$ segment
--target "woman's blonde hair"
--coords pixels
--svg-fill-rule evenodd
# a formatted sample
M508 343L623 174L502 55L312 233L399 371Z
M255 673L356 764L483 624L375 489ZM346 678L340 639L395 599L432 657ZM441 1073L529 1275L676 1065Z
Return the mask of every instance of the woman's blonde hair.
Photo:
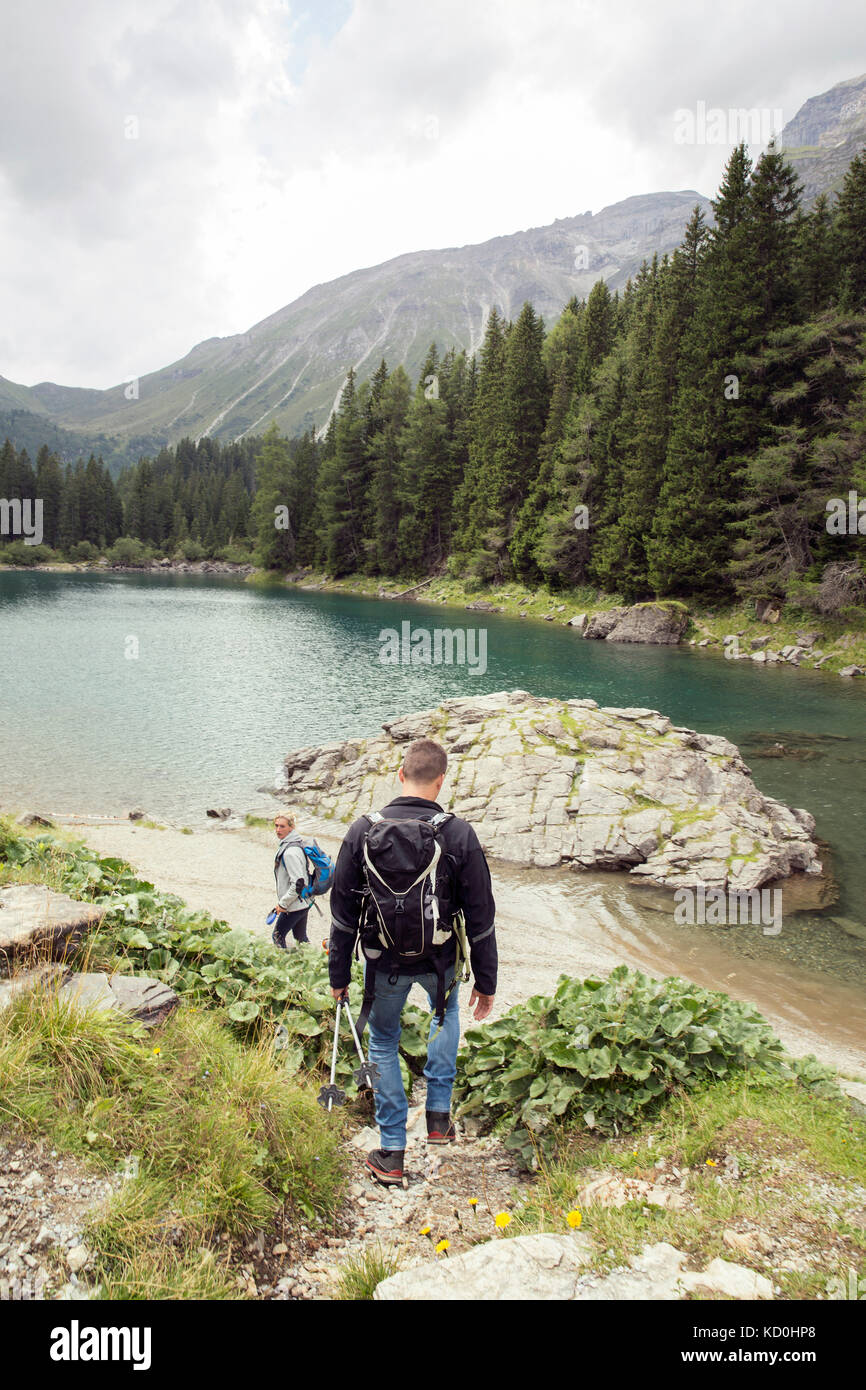
M294 829L296 824L296 818L294 812L287 810L281 810L274 815L274 824L275 822L282 819L287 821L290 830Z

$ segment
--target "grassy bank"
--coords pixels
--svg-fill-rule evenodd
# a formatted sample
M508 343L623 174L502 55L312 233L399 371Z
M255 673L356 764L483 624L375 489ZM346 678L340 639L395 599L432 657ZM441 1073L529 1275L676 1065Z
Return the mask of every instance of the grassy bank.
M283 1232L303 1222L331 1222L338 1210L344 1172L338 1129L316 1104L314 1090L286 1079L274 1065L269 1049L245 1047L233 1038L221 1017L183 1006L158 1030L150 1034L114 1013L78 1011L61 1002L49 988L23 992L0 1014L0 1124L49 1139L57 1150L86 1157L91 1166L127 1175L105 1214L90 1223L84 1239L93 1256L87 1280L101 1284L101 1296L110 1299L220 1299L240 1296L234 1250L259 1230Z
M351 575L335 580L320 572L311 571L300 580L300 587L369 597L395 598L405 594L405 599L463 609L472 603L485 602L506 616L564 623L577 614L585 613L590 617L624 602L616 595L606 595L591 587L554 593L543 586L529 588L515 581L499 586L485 586L444 576L421 582L411 577L374 578L366 575ZM695 644L709 638L709 649L722 654L727 636L737 635L741 651L749 652L752 639L769 637L770 648L778 652L782 647L798 645L798 632L817 632L823 635L813 646L828 656L820 670L836 674L847 665L866 666L866 613L842 618L825 618L793 605L782 605L777 623L756 620L754 602L731 605L703 605L691 600L679 606L687 607L690 619L682 642ZM259 571L246 581L259 587L286 583L281 575ZM806 669L815 663L808 653L801 660Z
M219 993L219 977L202 990L182 993L180 1006L161 1028L151 1032L116 1013L71 1010L50 987L20 993L0 1014L0 1128L48 1139L59 1152L76 1154L98 1169L127 1175L105 1216L90 1224L85 1241L95 1256L87 1271L107 1298L223 1298L243 1296L236 1270L247 1240L260 1229L286 1241L301 1224L332 1225L340 1206L346 1167L339 1145L343 1127L315 1102L320 1081L304 1068L305 1050L274 1052L271 1031L231 1018L233 986ZM230 935L224 925L188 911L176 900L156 894L120 861L98 858L64 833L30 834L0 820L0 884L39 883L104 907L102 924L69 962L75 968L153 974L172 981L171 954L164 946L127 947L122 936L148 929L170 909L184 936L198 926L201 952L206 956L208 932L216 947ZM285 1009L308 1021L312 1036L306 1040L318 1054L318 1025L298 1010L296 993L276 987ZM262 942L262 949L285 961L285 954Z
M329 1118L315 1102L332 1019L320 951L279 952L154 891L120 860L101 858L63 833L27 832L0 820L0 883L37 882L101 904L104 921L73 965L153 974L180 988L181 1005L162 1028L150 1034L116 1014L73 1013L44 990L20 996L0 1014L0 1128L45 1139L102 1171L125 1175L106 1213L92 1220L84 1236L93 1257L85 1275L106 1298L221 1299L258 1296L246 1271L257 1232L266 1235L260 1282L280 1277L275 1244L296 1253L302 1229L343 1230L347 1199L345 1125L370 1121L351 1108ZM538 1118L552 1117L553 1144L537 1145L538 1170L523 1179L501 1230L470 1207L469 1198L487 1203L485 1151L465 1150L465 1205L433 1233L455 1247L540 1230L566 1233L576 1220L593 1241L595 1269L607 1271L653 1241L669 1241L700 1266L719 1255L768 1275L786 1298L825 1298L834 1280L866 1278L866 1127L817 1064L787 1062L760 1016L725 997L667 982L656 991L617 971L606 981L562 986L559 1018L539 996L467 1038L471 1067L461 1053L461 1078L484 1094L474 1118L507 1134L519 1120L539 1134ZM394 1239L373 1237L360 1253L342 1262L342 1297L365 1298L409 1251L395 1220ZM682 1204L674 1209L634 1199L617 1209L583 1201L583 1187L599 1174L661 1182L675 1170ZM428 1017L410 1013L408 1061L418 1068ZM284 1044L274 1050L274 1022L285 1024Z
M586 613L588 617L624 603L618 595L603 594L592 586L554 592L544 586L527 587L515 580L498 587L445 576L419 581L417 576L375 576L352 574L335 580L322 571L309 570L298 581L287 581L282 573L255 569L244 581L255 587L294 587L374 598L399 598L466 610L468 603L487 603L506 616L565 623L576 614ZM726 636L737 635L741 651L749 652L752 639L769 637L769 647L777 653L782 647L799 645L798 632L818 632L822 636L813 646L828 657L819 669L833 674L850 665L866 666L866 613L857 609L836 617L820 616L794 604L780 604L776 623L756 620L754 602L710 606L690 599L685 602L662 600L687 608L690 620L682 643L696 645L708 638L708 650L723 654ZM61 573L106 571L94 562L38 562L35 557L30 567ZM166 573L171 571L135 566L136 573ZM807 652L801 659L802 667L814 666L814 656ZM240 566L244 557L226 555L223 559ZM19 564L0 563L0 571L22 568Z
M629 1135L602 1143L585 1131L565 1136L557 1159L543 1168L527 1202L515 1214L508 1234L568 1230L567 1213L579 1210L581 1227L594 1241L593 1266L602 1273L624 1263L646 1244L664 1240L689 1255L697 1268L719 1256L751 1268L772 1280L786 1299L839 1297L837 1279L847 1287L853 1269L858 1280L866 1278L866 1122L853 1116L845 1099L817 1096L793 1082L742 1073L687 1094L673 1095L655 1116ZM592 1204L581 1209L581 1190L600 1172L655 1182L662 1174L681 1174L683 1209L671 1209L632 1199L620 1208Z

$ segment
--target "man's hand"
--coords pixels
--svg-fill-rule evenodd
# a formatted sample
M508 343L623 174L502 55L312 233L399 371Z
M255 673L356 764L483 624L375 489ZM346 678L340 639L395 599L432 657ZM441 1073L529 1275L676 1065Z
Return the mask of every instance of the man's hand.
M348 987L337 988L331 987L331 991L332 995L335 1000L348 1000Z
M472 1010L473 1004L477 1005L474 1012L474 1018L479 1022L486 1018L490 1012L492 1008L494 1000L494 996L487 996L480 993L473 987L469 1003L470 1012Z

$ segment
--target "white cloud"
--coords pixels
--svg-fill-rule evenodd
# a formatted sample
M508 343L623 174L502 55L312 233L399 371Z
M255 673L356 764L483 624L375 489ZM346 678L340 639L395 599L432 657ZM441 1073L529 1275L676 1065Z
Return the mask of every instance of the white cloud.
M709 105L782 107L788 120L804 99L851 75L864 25L860 5L840 0L818 27L808 0L790 0L784 24L739 0L718 9L669 0L655 6L567 0L441 0L424 8L401 0L356 0L343 26L343 0L318 8L264 0L149 0L90 0L81 7L47 0L18 10L0 62L0 288L6 312L0 329L0 373L15 380L101 386L168 364L204 337L241 331L318 283L414 249L479 241L662 187L715 191L726 150L675 144L672 112L704 99ZM138 121L137 138L128 139L130 116Z

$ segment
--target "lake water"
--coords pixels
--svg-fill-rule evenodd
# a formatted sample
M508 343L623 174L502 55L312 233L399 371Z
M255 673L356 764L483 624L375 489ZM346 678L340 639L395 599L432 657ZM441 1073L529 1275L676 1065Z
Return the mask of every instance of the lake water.
M668 714L674 723L723 734L741 747L761 790L816 816L819 836L830 845L841 897L827 912L801 914L787 943L801 935L798 958L866 981L865 945L827 921L832 914L863 923L866 894L866 690L837 676L734 662L698 650L586 642L565 626L426 605L249 586L229 578L5 572L0 575L0 804L65 812L124 813L133 807L192 826L210 806L230 806L242 812L264 801L255 789L273 781L283 755L296 747L375 733L384 720L460 695L516 688L555 697L592 697L601 705L649 706ZM481 675L467 666L383 664L380 633L406 620L417 627L485 629L487 670ZM760 757L777 741L798 748L799 757Z

